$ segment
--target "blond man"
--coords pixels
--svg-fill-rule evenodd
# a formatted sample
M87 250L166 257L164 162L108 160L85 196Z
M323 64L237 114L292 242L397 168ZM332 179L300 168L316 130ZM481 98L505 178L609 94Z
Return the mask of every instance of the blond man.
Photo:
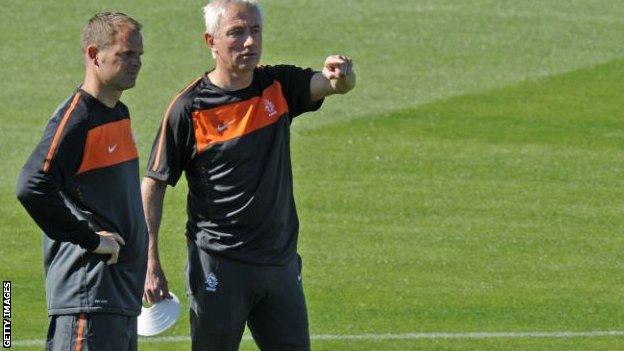
M17 197L44 233L44 260L46 279L47 308L50 319L45 350L99 350L132 351L137 349L137 318L142 306L141 300L146 268L147 233L141 201L137 152L132 136L129 109L119 100L123 91L134 87L141 65L142 43L141 26L137 21L122 13L103 12L95 15L84 27L81 37L85 71L84 81L55 111L46 128L43 137L22 169L17 188Z

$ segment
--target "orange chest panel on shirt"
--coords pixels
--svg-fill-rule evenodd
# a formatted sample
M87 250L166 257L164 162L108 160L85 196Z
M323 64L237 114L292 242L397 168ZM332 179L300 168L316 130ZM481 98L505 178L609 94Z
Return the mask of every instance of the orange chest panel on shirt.
M194 132L196 141L196 150L200 153L216 143L224 142L247 134L277 122L279 118L288 112L288 106L283 96L281 86L277 80L264 90L261 96L238 102L204 110L195 111L192 115Z
M130 118L117 121L105 124L94 128L88 131L82 162L77 173L78 174L91 170L111 166L137 158L138 154L132 134Z

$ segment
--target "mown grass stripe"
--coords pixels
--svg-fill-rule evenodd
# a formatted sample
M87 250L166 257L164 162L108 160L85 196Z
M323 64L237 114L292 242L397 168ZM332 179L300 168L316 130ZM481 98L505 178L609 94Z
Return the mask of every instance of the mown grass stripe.
M421 333L381 334L368 333L366 334L350 334L345 335L335 334L320 334L311 336L311 340L405 340L428 339L480 339L503 338L574 338L583 337L588 338L603 337L624 336L624 330L606 330L604 331L587 331L583 332L565 331L554 331L546 332L542 331L524 332L477 332L457 333L443 332ZM190 342L190 337L186 336L165 336L163 337L139 338L139 343L167 343ZM43 346L46 340L40 339L32 340L19 340L12 343L15 346ZM251 340L251 336L243 336L243 340Z

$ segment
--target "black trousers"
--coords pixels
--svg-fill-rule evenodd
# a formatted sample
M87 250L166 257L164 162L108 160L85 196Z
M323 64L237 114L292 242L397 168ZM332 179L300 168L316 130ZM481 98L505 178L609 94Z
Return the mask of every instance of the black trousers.
M137 317L102 313L82 313L78 314L51 316L48 331L45 351L137 351Z
M301 258L297 255L288 263L282 266L264 266L248 264L207 253L190 242L188 247L187 288L189 297L192 351L233 351L238 349L246 322L257 345L262 351L293 350L310 350L307 312L301 277Z

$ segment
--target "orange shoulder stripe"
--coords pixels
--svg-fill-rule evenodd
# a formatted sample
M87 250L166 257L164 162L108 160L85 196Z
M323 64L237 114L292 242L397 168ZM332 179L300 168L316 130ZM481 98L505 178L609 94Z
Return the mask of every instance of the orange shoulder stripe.
M197 152L201 153L216 143L222 143L235 138L242 137L255 131L275 123L285 114L288 113L288 105L283 96L281 84L276 80L261 93L261 95L249 99L204 110L194 111L192 115Z
M131 122L129 117L115 122L111 122L94 128L88 132L85 144L82 162L76 174L80 174L92 170L111 166L138 158L138 153L133 138L131 128Z
M203 76L197 78L172 99L166 110L164 114L160 132L158 147L154 164L151 171L156 171L158 168L160 163L160 159L164 143L165 138L167 121L169 116L170 111L174 104L177 100L200 80Z
M55 154L58 147L59 142L64 129L70 117L78 102L80 95L78 91L74 96L70 105L63 116L53 138L51 145L47 154L44 162L43 171L47 173L49 170L51 162Z

